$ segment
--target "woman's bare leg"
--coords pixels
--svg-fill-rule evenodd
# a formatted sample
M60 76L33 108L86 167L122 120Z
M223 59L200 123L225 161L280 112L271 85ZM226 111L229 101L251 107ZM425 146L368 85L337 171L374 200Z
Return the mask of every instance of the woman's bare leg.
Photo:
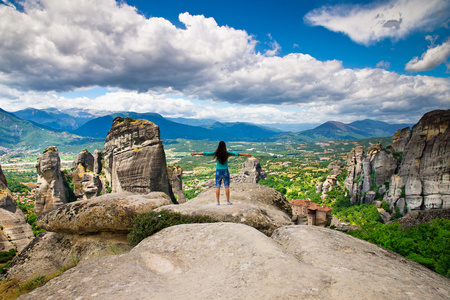
M229 187L225 187L225 190L227 202L230 202L230 191Z
M220 199L219 201L220 197L220 187L216 187L216 199L218 204L220 203Z

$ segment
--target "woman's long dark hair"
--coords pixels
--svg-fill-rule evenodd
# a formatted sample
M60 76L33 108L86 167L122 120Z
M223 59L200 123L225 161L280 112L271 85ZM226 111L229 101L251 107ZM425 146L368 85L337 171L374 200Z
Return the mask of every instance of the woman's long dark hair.
M214 154L214 156L221 164L225 164L227 160L229 155L227 151L226 145L224 141L220 141L216 150Z

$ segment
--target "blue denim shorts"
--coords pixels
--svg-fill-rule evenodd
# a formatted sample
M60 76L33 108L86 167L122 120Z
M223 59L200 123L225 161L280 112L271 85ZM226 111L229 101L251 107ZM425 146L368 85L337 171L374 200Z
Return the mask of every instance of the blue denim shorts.
M221 185L222 180L223 180L225 188L230 186L230 177L229 170L227 169L217 169L216 172L216 178L215 176L216 182L216 187L220 187Z

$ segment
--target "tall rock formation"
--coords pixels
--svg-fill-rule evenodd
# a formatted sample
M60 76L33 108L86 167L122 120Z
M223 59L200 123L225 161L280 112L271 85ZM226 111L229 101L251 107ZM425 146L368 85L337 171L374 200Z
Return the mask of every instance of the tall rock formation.
M397 169L397 163L392 153L385 150L379 142L378 144L373 147L368 148L365 152L361 146L355 147L349 154L347 159L348 175L345 181L345 186L349 191L352 203L360 202L361 203L371 203L374 199L375 194L378 187L389 181L391 177Z
M259 160L253 157L249 157L242 165L242 169L237 175L233 174L231 177L232 181L246 183L258 183L259 180L263 179L267 179L267 177L266 173L261 167Z
M26 221L26 218L14 200L7 186L7 182L0 165L0 240L0 251L6 251L15 248L20 252L34 237L31 227Z
M392 210L397 206L402 214L413 211L431 209L450 209L450 110L436 110L425 114L412 129L406 128L397 131L393 138L393 144L384 149L379 145L369 148L364 152L363 147L356 147L349 153L347 162L348 168L348 176L345 182L345 186L350 192L352 203L360 202L365 203L371 202L376 193L382 194L384 182L389 182L389 189L384 195L383 200L389 203Z
M403 157L398 174L403 180L408 211L429 209L450 208L450 110L438 110L427 113L423 116L417 124L413 126L410 139L405 148L403 153Z
M185 203L186 199L183 193L183 189L182 176L183 172L182 168L178 165L169 165L167 169L168 169L168 172L169 182L172 190L177 199L178 204L179 203Z
M103 184L100 178L98 173L93 171L99 169L98 164L98 152L97 155L97 161L91 153L87 150L84 150L78 154L72 164L72 177L74 189L74 193L77 199L82 200L89 199L93 197L99 196L103 189Z
M99 174L101 173L103 169L102 162L103 158L103 154L101 150L96 149L93 154L94 159L93 170L95 174Z
M35 206L34 213L39 216L41 214L68 202L66 198L64 185L60 165L60 159L58 150L54 145L46 148L42 154L38 158L36 163L37 175L37 185L35 191Z
M152 191L160 191L167 194L176 202L169 184L165 154L163 146L160 138L160 131L157 125L147 120L125 118L116 117L106 137L104 150L105 162L105 173L106 177L109 182L113 192L129 191L135 193L148 193Z

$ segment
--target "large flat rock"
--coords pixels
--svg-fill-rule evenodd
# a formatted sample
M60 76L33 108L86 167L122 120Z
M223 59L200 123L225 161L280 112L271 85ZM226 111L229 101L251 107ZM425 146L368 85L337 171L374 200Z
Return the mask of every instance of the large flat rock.
M277 229L271 239L252 227L241 224L225 223L180 225L167 228L147 238L127 254L102 258L80 265L53 279L43 286L19 299L49 299L53 298L70 299L403 299L450 299L450 280L400 256L377 246L337 231L311 226L290 226Z
M230 188L230 201L233 203L248 204L257 205L258 207L262 207L279 210L291 217L292 215L292 210L288 202L283 195L275 189L262 185L254 183L242 183L232 182ZM201 193L195 198L188 201L183 205L202 205L216 203L216 188L214 187L206 190ZM221 190L220 200L222 204L226 204L226 200L223 186Z
M358 239L344 233L314 226L288 226L276 230L271 238L277 241L287 250L301 261L316 269L325 271L333 278L329 290L331 299L450 299L450 280L432 271L417 263L411 261L398 254L363 240Z
M322 298L328 295L326 287L330 279L323 271L315 270L288 253L273 240L251 227L239 224L226 223L181 225L167 228L144 240L128 254L105 258L78 266L68 271L19 299L47 299L54 297L65 299L269 299Z
M143 195L134 194L126 192L103 195L92 199L73 202L54 209L40 216L36 221L36 225L46 230L54 232L80 234L100 232L117 232L130 231L133 226L133 222L134 218L144 213L152 210L160 206L172 204L172 202L166 194L159 192L154 192Z

